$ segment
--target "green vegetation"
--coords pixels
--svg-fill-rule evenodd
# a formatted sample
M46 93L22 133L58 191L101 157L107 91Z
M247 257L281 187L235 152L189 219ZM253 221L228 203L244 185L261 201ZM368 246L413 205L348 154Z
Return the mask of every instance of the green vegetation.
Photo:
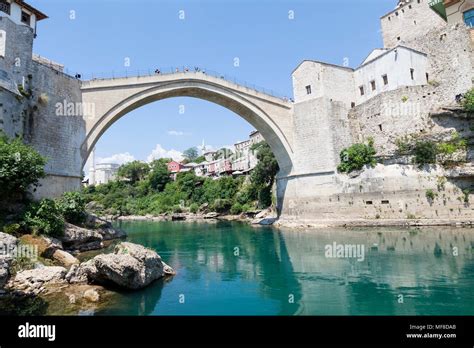
M120 178L128 181L134 184L143 179L149 174L150 168L147 164L139 161L134 161L124 165L120 167L117 174Z
M128 179L110 182L104 185L90 186L83 190L84 202L94 202L95 210L98 214L127 215L139 215L187 212L195 213L213 211L221 213L230 212L234 214L253 210L257 207L266 208L272 204L272 189L276 174L279 169L278 164L267 143L262 142L253 146L253 150L257 152L258 163L249 177L238 177L224 176L217 179L196 176L192 171L178 173L175 181L171 181L167 166L168 159L156 160L149 165L145 163L124 165L119 169L120 177ZM143 168L148 165L148 169ZM139 171L140 175L135 173Z
M418 135L408 135L396 140L397 152L398 155L410 155L414 156L413 162L417 164L421 167L426 164L435 164L437 163L445 165L455 164L464 161L462 151L465 151L467 147L467 141L461 138L457 132L453 132L449 140L441 142L437 142L430 140L421 140Z
M11 199L19 195L23 195L30 186L36 187L39 180L45 176L44 167L46 163L46 159L41 156L31 147L25 144L18 138L11 140L0 133L0 198L6 200Z
M426 164L432 164L436 163L437 148L435 143L428 141L416 141L413 151L415 157L413 161L421 167Z
M80 225L84 223L86 219L85 206L85 201L82 195L78 192L67 192L58 200L58 207L62 215L66 221L73 224Z
M374 167L376 163L375 157L376 151L374 147L374 142L372 138L368 138L368 144L357 143L341 151L340 156L341 163L338 167L338 171L344 173L349 173L356 170L360 170L366 165Z
M437 197L437 193L435 193L432 189L428 189L425 194L427 199L430 201L432 201Z
M470 112L474 112L474 88L472 88L472 89L465 93L463 97L462 104L463 108L467 111Z
M46 159L30 146L23 143L21 139L8 139L5 135L0 135L0 227L6 234L19 235L26 233L41 234L52 236L59 236L63 234L65 221L77 224L84 222L86 217L85 208L85 201L80 193L67 193L57 200L44 199L38 202L32 202L27 194L28 190L37 186L40 179L45 176L44 167ZM4 220L8 215L8 221Z
M24 214L23 219L26 231L36 234L43 234L55 237L61 236L64 232L64 218L62 215L61 210L57 202L49 199L44 199L39 202L31 203Z

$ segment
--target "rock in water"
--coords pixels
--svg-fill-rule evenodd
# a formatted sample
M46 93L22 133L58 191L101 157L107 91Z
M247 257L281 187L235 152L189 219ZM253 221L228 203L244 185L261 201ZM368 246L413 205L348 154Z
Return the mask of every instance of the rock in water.
M80 263L78 259L69 253L58 249L53 253L52 258L57 261L61 264L66 267L68 267L75 264L79 264Z
M133 243L123 242L116 246L113 254L101 254L86 262L78 266L73 266L66 277L69 282L82 282L86 280L99 283L106 283L111 282L121 287L129 289L139 289L147 286L155 280L167 275L176 274L171 267L162 262L161 257L154 251Z
M41 292L43 286L47 284L62 283L65 279L66 271L67 270L63 267L52 266L54 267L43 267L30 270L26 270L18 273L16 275L8 284L9 289L20 291L24 293L37 293Z
M103 247L102 243L103 239L102 235L96 231L83 228L67 223L66 223L64 235L61 239L63 245L65 249L74 250L85 251L99 249Z
M96 289L89 289L84 292L83 296L87 301L92 302L97 302L100 300L100 296Z

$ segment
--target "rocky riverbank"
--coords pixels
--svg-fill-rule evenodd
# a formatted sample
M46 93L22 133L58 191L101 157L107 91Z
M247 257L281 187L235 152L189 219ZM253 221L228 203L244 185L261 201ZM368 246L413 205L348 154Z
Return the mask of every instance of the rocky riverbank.
M188 212L184 213L168 213L157 215L148 215L142 216L138 215L120 216L103 216L102 219L109 221L152 221L156 222L165 221L195 221L210 222L219 220L234 221L239 221L255 225L271 225L277 220L276 213L270 209L263 210L260 210L244 213L237 215L223 214L215 212L201 213L192 213Z
M83 305L89 310L91 302L96 306L104 299L111 297L115 289L137 290L147 286L157 279L174 275L174 270L164 262L156 252L136 244L120 241L127 236L124 232L113 227L111 223L91 215L87 225L95 227L91 229L67 224L63 236L59 239L42 236L24 235L18 238L0 231L0 245L2 252L0 256L0 303L8 298L16 302L20 299L42 298L51 303L58 294L69 294L67 298L70 304ZM102 250L112 243L117 243L111 253L101 253L83 263L78 260L84 251ZM24 255L26 249L29 255Z

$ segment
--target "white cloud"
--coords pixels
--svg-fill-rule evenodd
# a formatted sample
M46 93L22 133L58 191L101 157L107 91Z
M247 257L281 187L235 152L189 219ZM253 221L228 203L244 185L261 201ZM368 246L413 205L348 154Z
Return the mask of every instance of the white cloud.
M184 158L181 152L177 150L173 149L169 150L164 149L160 144L157 144L155 148L150 154L147 158L148 163L149 162L153 162L151 161L162 158L171 158L176 161L182 161Z
M100 157L96 158L96 164L105 163L111 163L122 164L134 161L135 157L129 153L127 152L125 153L115 154L109 157L102 158ZM89 176L89 174L92 164L92 159L89 155L89 157L84 167L85 176L86 180Z
M181 136L190 135L190 133L188 133L180 131L172 130L167 131L168 135L175 136Z
M103 163L113 163L122 165L123 164L131 162L135 160L135 157L128 152L124 153L115 154L111 156L103 158L100 157L96 159L96 163L98 164Z

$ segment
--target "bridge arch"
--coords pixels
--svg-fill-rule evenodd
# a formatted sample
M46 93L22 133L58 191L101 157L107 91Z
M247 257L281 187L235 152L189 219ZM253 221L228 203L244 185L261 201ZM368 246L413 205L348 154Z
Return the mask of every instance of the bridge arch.
M232 111L247 121L261 133L272 149L280 166L279 176L288 176L293 167L292 161L293 151L291 140L292 132L288 127L292 126L291 115L291 104L285 101L234 84L224 80L208 76L200 77L188 77L195 74L172 74L181 76L153 76L142 78L131 78L87 81L83 83L82 92L83 103L95 105L93 113L84 117L86 124L86 137L81 147L81 155L84 165L96 143L111 125L130 112L144 105L161 100L174 97L192 97L208 101L222 106Z

